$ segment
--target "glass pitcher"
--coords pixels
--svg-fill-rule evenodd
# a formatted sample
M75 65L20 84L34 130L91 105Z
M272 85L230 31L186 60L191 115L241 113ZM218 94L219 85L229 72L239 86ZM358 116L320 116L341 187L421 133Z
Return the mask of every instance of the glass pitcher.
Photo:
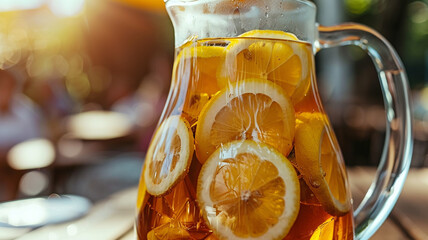
M369 239L388 216L400 193L410 165L412 146L411 120L407 81L400 59L387 41L374 30L358 24L346 24L330 27L318 26L315 21L316 5L306 0L166 0L166 6L175 28L176 55L170 92L165 108L148 150L140 182L137 206L136 232L139 239ZM352 209L350 192L343 160L337 141L319 98L314 71L314 55L321 49L345 45L358 45L371 56L378 72L386 108L386 142L375 179L364 200L356 210Z

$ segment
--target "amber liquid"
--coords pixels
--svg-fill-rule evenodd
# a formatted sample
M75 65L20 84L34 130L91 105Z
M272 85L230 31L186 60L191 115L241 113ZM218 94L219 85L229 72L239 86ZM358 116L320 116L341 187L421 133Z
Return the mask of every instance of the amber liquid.
M166 194L161 196L153 196L146 191L143 176L140 182L137 207L138 213L136 220L136 232L139 239L218 239L206 223L198 206L196 188L201 165L194 153L188 174ZM186 118L192 126L193 133L197 125L197 114L208 99L218 91L220 87L215 81L215 75L209 79L210 83L203 83L200 79L204 77L206 82L206 76L195 68L199 67L192 58L177 58L175 64L171 90L168 102L161 120L173 114L180 114ZM297 239L318 239L327 240L332 239L345 240L354 239L352 210L341 216L333 216L326 212L300 174L300 208L298 216L291 229L284 240ZM307 63L310 73L310 85L303 98L294 104L295 113L304 112L323 112L315 83L313 65L313 59L312 54ZM208 39L185 44L182 48L177 49L177 53L186 48L205 45L226 47L229 39ZM307 48L311 53L311 46L305 43L289 41L289 44L299 45ZM157 236L152 233L154 229L159 229ZM344 181L346 181L346 173L342 172ZM348 189L345 193L349 199L350 197ZM292 162L293 152L288 157ZM343 161L338 164L343 166ZM214 74L215 70L210 70ZM334 140L333 144L337 144Z

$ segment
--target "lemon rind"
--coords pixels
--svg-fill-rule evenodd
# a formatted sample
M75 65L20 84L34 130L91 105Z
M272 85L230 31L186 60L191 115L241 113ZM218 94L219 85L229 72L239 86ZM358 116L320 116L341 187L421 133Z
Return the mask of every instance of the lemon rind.
M146 156L144 171L144 178L147 192L155 196L160 196L167 193L181 180L185 177L189 170L192 159L194 149L193 146L194 139L188 121L177 114L166 119L160 126L153 137ZM180 138L181 148L180 157L173 171L168 174L167 177L162 180L160 184L155 184L152 180L153 173L150 170L149 165L154 157L153 155L156 147L160 141L165 141L165 139L161 139L163 135L170 131L173 131L176 130Z

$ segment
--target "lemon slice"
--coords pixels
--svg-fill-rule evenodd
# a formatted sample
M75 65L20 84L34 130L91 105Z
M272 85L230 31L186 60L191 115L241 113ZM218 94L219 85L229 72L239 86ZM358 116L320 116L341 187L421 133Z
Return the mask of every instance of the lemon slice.
M299 39L292 33L276 30L262 30L254 29L256 30L251 30L247 32L240 35L240 37L260 38L283 39L290 40L294 40L298 41Z
M175 61L173 72L174 78L181 78L180 81L188 84L188 89L194 92L198 93L215 94L219 89L216 78L217 68L223 63L225 55L225 48L220 46L205 46L203 41L199 41L191 44L187 43L184 46L178 54Z
M271 146L249 140L243 141L234 141L224 145L215 151L203 166L198 179L197 192L197 199L204 218L215 234L221 239L281 239L286 236L297 218L299 207L300 190L298 177L291 163L280 153Z
M297 116L296 124L295 145L295 158L297 166L305 181L323 207L326 212L334 216L340 216L349 212L350 208L350 201L347 184L345 178L346 177L342 159L334 137L331 134L327 127L328 125L327 117L321 113L302 113Z
M191 161L193 153L193 136L188 123L185 119L179 116L171 116L164 121L154 135L146 156L144 171L144 180L148 192L154 196L158 196L166 193L182 179L187 174Z
M203 107L208 101L208 99L220 89L217 85L216 73L218 68L224 62L225 51L224 47L219 46L203 45L210 43L207 41L200 41L196 42L188 42L183 45L176 58L173 69L173 78L176 81L179 88L177 91L183 91L186 95L182 109L185 116L191 125L195 123L200 112Z
M202 163L221 145L234 140L242 140L249 139L270 144L286 156L291 151L294 134L295 117L294 116L294 109L289 99L285 94L282 88L269 81L257 79L249 79L237 82L221 91L210 100L202 110L200 114L195 136L196 153L199 161Z
M242 39L234 39L228 46L226 50L226 57L224 63L217 73L218 87L225 87L228 83L247 78L262 78L270 80L283 87L288 96L292 99L293 103L299 102L305 95L310 85L311 78L310 74L312 58L310 46L302 42L293 34L281 31L265 30L254 30L241 35ZM259 39L264 37L266 40Z

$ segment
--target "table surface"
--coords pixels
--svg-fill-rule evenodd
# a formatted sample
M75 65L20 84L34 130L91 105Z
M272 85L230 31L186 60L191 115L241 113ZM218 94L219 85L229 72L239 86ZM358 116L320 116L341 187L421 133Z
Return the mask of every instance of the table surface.
M46 240L84 239L117 240L128 240L135 239L133 227L135 212L135 201L138 188L134 187L117 193L102 201L95 204L88 214L84 217L71 222L47 226L36 229L0 229L0 240L6 239L33 240L41 239ZM389 240L428 239L428 169L412 169L406 181L404 189L393 211L386 221L371 239L378 240L388 239ZM348 169L349 179L355 206L359 203L368 189L376 169L368 168L356 167Z

